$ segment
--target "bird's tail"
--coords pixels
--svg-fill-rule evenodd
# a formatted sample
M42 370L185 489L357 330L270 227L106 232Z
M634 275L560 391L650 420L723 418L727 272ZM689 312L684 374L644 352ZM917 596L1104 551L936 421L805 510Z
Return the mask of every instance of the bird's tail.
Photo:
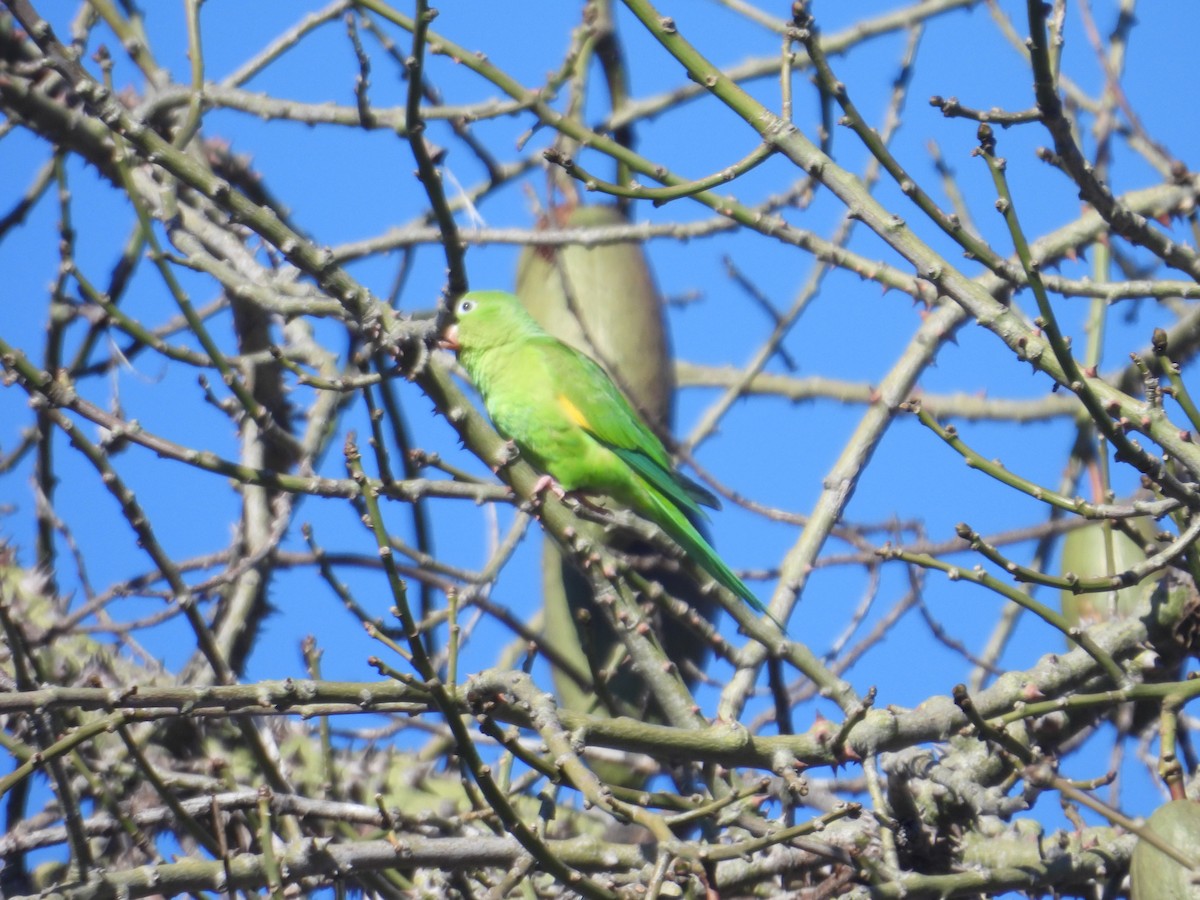
M724 562L682 511L652 487L644 484L644 495L641 499L648 508L642 512L661 526L673 540L681 546L685 552L720 584L741 598L758 612L773 618L762 603L745 584Z

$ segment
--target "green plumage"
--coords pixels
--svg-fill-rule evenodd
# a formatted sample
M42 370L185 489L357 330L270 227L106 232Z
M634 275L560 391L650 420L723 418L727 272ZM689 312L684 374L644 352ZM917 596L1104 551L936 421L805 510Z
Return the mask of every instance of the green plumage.
M514 442L526 460L559 483L564 490L606 496L657 524L718 582L764 614L765 608L749 589L726 565L688 519L703 517L702 505L716 508L720 504L711 493L674 470L669 454L599 365L585 355L547 334L532 318L514 295L497 291L478 291L465 294L457 303L445 343L457 349L461 363L482 396L487 411L500 433Z

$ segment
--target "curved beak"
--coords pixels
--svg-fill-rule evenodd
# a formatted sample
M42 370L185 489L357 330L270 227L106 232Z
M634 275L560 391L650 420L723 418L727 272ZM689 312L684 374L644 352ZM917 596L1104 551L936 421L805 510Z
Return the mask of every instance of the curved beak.
M460 347L458 339L458 328L457 323L450 323L444 330L437 343L439 348L455 351L458 351Z

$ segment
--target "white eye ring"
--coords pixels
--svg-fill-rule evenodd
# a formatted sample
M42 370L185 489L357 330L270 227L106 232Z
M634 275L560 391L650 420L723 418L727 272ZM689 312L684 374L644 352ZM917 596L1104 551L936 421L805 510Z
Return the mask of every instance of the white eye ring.
M473 301L464 299L459 302L457 310L458 314L468 313L475 307L475 303Z

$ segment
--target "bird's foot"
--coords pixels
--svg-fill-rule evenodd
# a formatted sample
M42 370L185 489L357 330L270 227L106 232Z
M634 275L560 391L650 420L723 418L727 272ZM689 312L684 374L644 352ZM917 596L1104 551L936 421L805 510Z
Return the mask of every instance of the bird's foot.
M566 493L562 487L548 474L542 474L534 484L531 494L531 499L535 506L540 506L543 501L545 493L549 491L554 494L557 499L562 500L566 498Z

